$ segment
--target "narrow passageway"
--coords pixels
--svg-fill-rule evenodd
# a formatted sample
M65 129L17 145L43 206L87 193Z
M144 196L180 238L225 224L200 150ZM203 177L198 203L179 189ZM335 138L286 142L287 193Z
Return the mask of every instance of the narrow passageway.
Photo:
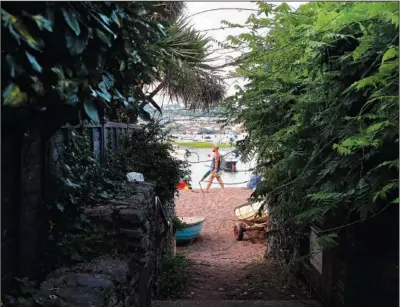
M219 189L211 189L209 194L204 194L200 191L181 191L180 197L176 202L177 216L202 216L206 217L201 234L198 240L187 246L177 247L177 253L182 254L191 260L188 286L185 292L180 295L179 299L196 301L205 300L272 300L306 300L312 298L305 288L301 289L294 281L289 279L278 264L270 259L265 259L266 241L262 232L256 232L246 233L243 241L236 241L233 234L234 218L234 206L244 204L252 191L242 188L228 188L223 192Z

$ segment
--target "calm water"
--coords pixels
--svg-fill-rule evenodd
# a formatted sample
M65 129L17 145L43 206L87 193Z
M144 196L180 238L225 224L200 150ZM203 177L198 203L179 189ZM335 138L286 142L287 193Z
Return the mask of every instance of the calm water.
M189 148L190 151L198 154L198 158L196 154L192 154L188 159L189 162L205 161L207 162L195 163L191 163L191 170L192 186L194 190L200 188L199 181L209 169L211 163L212 153L211 149L195 149ZM250 163L243 163L238 161L237 166L237 170L240 171L235 173L225 172L222 173L222 179L225 184L225 188L234 187L246 187L246 183L242 183L245 181L248 181L251 175L250 171L241 172L251 168L255 166L255 161L251 161ZM220 150L221 154L227 153L233 150L232 148L228 148ZM219 184L215 179L213 184L212 184L211 188L220 188ZM205 189L207 182L201 182L202 189ZM229 155L228 160L234 155ZM185 149L185 148L181 146L181 149ZM204 179L207 181L208 178ZM235 159L239 160L239 158Z

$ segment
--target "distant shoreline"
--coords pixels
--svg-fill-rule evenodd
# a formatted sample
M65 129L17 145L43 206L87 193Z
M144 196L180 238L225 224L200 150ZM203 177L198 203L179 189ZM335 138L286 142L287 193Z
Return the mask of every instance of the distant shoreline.
M171 142L171 144L176 145L178 145L182 147L193 148L211 148L215 145L213 143L207 142ZM232 148L233 146L229 144L218 144L219 148Z

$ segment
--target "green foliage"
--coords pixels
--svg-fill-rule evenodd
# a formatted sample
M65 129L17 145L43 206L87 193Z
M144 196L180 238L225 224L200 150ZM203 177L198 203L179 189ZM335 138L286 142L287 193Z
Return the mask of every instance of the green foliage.
M156 91L161 87L167 92L170 97L182 102L188 107L199 108L206 108L214 106L222 101L225 93L225 89L222 78L209 63L213 60L210 56L212 53L211 48L211 38L195 30L187 18L179 18L176 22L167 28L166 36L161 39L154 47L158 54L158 66L160 69L162 79L160 84Z
M145 180L155 184L155 191L162 201L168 201L172 199L177 191L177 184L181 179L189 174L187 163L175 159L170 155L171 145L167 144L168 138L167 133L162 131L158 123L151 123L143 129L134 130L132 134L120 139L117 150L108 149L106 165L102 167L99 157L94 154L92 148L92 141L89 133L90 129L78 131L73 129L70 133L69 144L60 150L64 150L59 179L58 189L55 193L57 199L48 206L49 224L49 256L55 264L85 260L105 252L110 251L113 246L111 236L104 228L91 224L84 214L86 208L99 205L112 199L129 196L132 191L132 184L127 181L126 174L133 171L143 173Z
M49 222L50 249L49 256L57 263L73 262L91 258L110 248L109 240L106 231L101 227L91 225L84 215L84 210L89 207L94 206L129 191L128 184L124 181L110 180L101 165L99 159L92 151L89 131L83 131L71 130L69 142L64 148L58 148L59 151L64 150L64 154L59 162L61 167L58 181L58 189L55 194L57 199L48 206Z
M83 131L72 130L70 133L69 143L65 147L65 152L60 162L61 168L60 179L60 193L58 193L59 200L55 203L53 217L59 216L60 222L57 222L61 229L65 229L71 227L65 219L65 215L70 216L79 216L85 208L96 205L113 197L127 189L128 184L121 180L110 180L107 176L109 172L118 171L113 169L106 171L101 167L99 157L95 155L92 149L92 141L89 133L90 129Z
M104 227L87 222L82 224L82 226L70 232L67 232L61 241L57 243L58 252L63 256L68 257L67 261L78 262L91 259L110 252L114 246L114 238Z
M188 104L207 106L220 101L224 93L222 82L209 66L205 65L209 39L201 35L178 17L184 9L183 3L171 2L93 2L84 1L80 2L47 2L23 5L12 2L5 3L1 8L2 28L2 60L5 64L2 69L2 107L7 114L4 118L9 125L21 124L25 130L37 126L50 130L49 135L65 123L76 124L86 118L99 123L105 115L109 119L117 119L117 113L123 110L136 120L138 116L147 121L152 117L144 108L148 103L160 112L162 110L153 99L156 92L149 94L143 92L143 84L149 85L156 81L167 80L170 89ZM174 72L176 78L164 78ZM184 79L190 75L193 84Z
M78 119L87 118L98 122L104 114L104 109L109 109L114 105L119 105L133 109L137 114L146 116L143 106L149 102L142 97L138 99L128 99L124 90L126 83L138 88L140 79L149 83L157 77L155 53L149 53L146 47L157 42L165 34L162 21L153 18L153 14L166 15L170 5L161 3L129 2L83 2L47 2L22 5L10 2L3 5L1 11L3 36L2 59L4 63L2 78L3 102L6 111L21 121L28 117L39 118L46 115L52 115L53 125L57 128L67 122L76 123ZM18 111L9 107L20 107Z
M5 307L17 306L20 307L30 307L35 306L35 301L33 297L35 293L36 289L36 283L32 281L25 277L26 278L14 278L14 282L15 284L12 291L7 294L3 294L1 305Z
M105 169L107 178L111 180L120 180L126 178L126 174L132 171L142 173L146 181L151 182L155 184L155 191L162 201L166 201L172 199L177 191L177 185L181 179L189 176L188 163L176 159L171 156L172 146L169 142L171 141L167 131L163 131L158 122L151 122L142 130L136 130L120 140L118 151L113 154L112 158L108 159L108 163ZM107 170L113 170L112 173L107 173Z
M179 230L184 228L188 225L187 224L181 221L178 217L174 216L173 215L172 221L173 227L175 230Z
M257 152L260 162L271 161L270 166L264 170L264 180L257 188L259 194L264 195L270 206L276 229L282 241L289 235L297 234L303 235L310 224L326 225L337 230L346 224L365 220L386 209L390 204L398 202L398 101L399 67L398 62L399 26L398 22L399 6L398 2L372 3L365 2L327 3L311 2L301 6L295 11L286 6L259 3L260 14L251 16L247 23L259 27L266 24L271 29L265 36L254 32L231 39L230 43L239 46L248 46L251 50L239 59L235 75L249 79L249 83L224 102L229 119L243 124L249 135L238 147L245 157ZM282 249L292 250L286 257L292 257L294 252L290 246L297 242L284 242ZM332 233L320 240L331 246L335 238Z
M164 259L161 268L161 272L160 276L159 285L160 297L165 298L170 298L177 297L185 288L187 283L188 277L188 272L190 263L189 260L182 255L175 255L168 254Z

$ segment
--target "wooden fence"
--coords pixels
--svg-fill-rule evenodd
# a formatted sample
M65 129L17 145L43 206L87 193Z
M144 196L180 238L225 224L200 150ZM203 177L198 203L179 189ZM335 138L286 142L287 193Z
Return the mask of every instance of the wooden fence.
M140 126L131 124L126 124L111 122L105 122L107 123L96 125L74 126L67 125L62 127L52 138L48 147L47 158L47 169L50 173L49 176L57 174L60 159L63 154L63 148L69 141L71 137L72 128L79 129L83 129L90 132L92 147L93 151L99 159L102 164L105 162L107 150L116 151L121 141L122 137L126 136L130 131L140 129Z
M304 258L300 265L300 272L321 300L326 307L370 307L379 306L392 307L399 306L399 298L398 294L399 284L398 264L399 254L398 244L399 240L399 206L392 206L374 217L363 222L351 225L351 227L343 228L339 235L339 245L332 249L318 252L311 255L313 243L316 237L323 233L322 231L331 228L325 224L323 230L316 227L310 228L310 236L301 242L298 254Z
M2 173L3 177L2 184L2 258L1 262L2 268L2 290L16 276L25 276L31 279L41 278L44 272L42 266L44 251L43 247L46 240L46 234L45 205L51 198L52 185L55 181L54 176L57 172L59 163L62 159L64 145L68 143L73 126L64 126L56 132L50 140L43 140L39 131L33 131L19 138L14 136L14 131L2 128ZM120 143L121 137L134 129L140 129L140 126L110 122L106 122L102 124L77 127L76 128L91 129L92 149L97 155L102 163L104 162L107 148L115 151Z

